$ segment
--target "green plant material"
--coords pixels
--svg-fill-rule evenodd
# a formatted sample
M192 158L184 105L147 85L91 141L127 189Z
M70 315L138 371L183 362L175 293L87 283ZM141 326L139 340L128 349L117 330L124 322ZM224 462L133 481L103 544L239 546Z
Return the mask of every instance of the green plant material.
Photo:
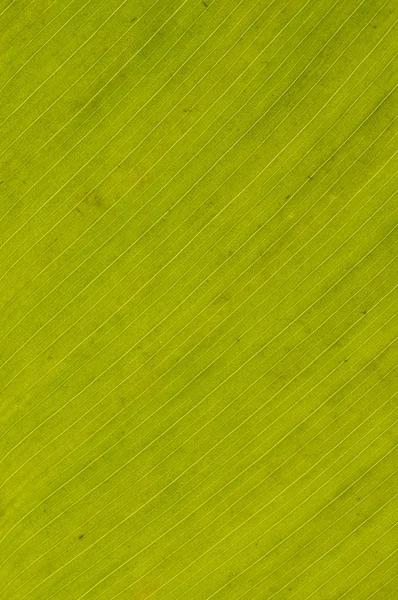
M0 239L0 598L6 600L201 600L335 600L396 599L397 579L396 375L397 103L397 4L389 0L2 0L0 7Z

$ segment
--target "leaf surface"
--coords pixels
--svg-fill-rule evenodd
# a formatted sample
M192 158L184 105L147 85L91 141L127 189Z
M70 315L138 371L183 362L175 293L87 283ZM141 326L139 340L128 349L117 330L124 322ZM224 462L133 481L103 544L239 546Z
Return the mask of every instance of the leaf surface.
M397 569L396 496L397 376L396 318L397 166L397 6L392 0L17 0L0 1L0 598L7 600L149 600L288 600L384 600L395 597Z

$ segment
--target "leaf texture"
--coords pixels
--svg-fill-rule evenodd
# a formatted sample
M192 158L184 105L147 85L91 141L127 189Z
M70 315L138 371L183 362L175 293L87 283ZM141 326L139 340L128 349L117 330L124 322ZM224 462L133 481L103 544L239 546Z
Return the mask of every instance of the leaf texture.
M396 244L397 240L397 4L388 0L0 0L0 598L6 600L222 600L394 600L397 587L397 314Z

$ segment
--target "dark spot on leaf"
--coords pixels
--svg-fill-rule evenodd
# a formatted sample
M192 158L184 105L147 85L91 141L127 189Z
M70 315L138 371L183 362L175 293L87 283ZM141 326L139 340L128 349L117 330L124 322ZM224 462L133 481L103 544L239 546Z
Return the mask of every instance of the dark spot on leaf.
M130 23L131 23L137 20L137 17L133 17L130 21Z
M365 314L363 315L367 314L367 312L365 309L363 312L362 310L362 314Z
M86 193L82 199L79 203L75 208L81 215L85 215L93 209L102 210L106 208L105 199L99 194L95 191L91 191L93 192Z
M84 534L80 534L82 535L79 535L79 540L82 540L84 538Z
M208 8L208 4L203 0L202 0L202 4L207 8Z

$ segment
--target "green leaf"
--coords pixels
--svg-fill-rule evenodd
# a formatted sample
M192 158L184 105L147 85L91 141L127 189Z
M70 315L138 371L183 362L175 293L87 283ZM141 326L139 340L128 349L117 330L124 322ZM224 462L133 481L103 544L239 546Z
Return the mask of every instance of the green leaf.
M200 600L338 600L392 600L396 586L397 430L396 319L397 165L397 5L391 0L3 0L0 4L0 390L0 597L6 600Z

